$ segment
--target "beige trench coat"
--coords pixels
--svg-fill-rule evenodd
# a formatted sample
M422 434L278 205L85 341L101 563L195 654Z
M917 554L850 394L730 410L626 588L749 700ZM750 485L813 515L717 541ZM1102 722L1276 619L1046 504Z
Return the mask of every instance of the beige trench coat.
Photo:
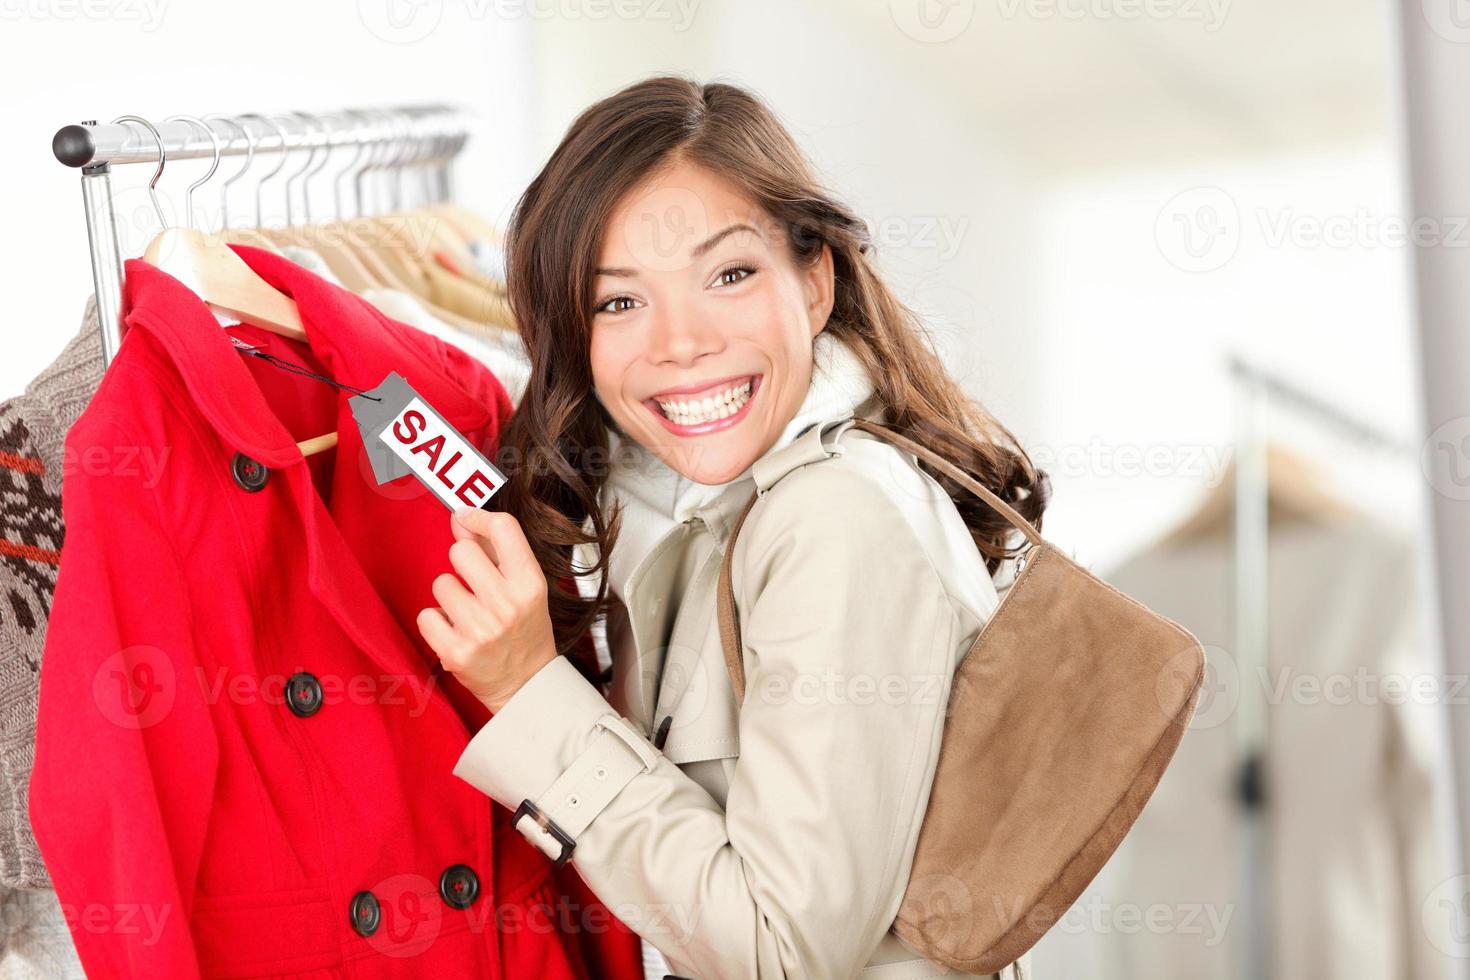
M570 859L582 878L619 918L662 952L678 975L697 978L870 978L874 980L965 976L918 957L889 931L903 895L935 768L952 673L999 602L997 591L953 503L908 453L850 426L852 413L817 424L757 461L750 473L661 539L632 573L607 627L615 677L607 700L563 657L540 669L469 743L454 772L510 809L534 806L515 826L553 858L575 841ZM754 491L760 493L737 538L733 574L747 680L745 703L737 708L722 652L715 609L718 568L731 523ZM690 577L677 617L669 623L668 598L681 561Z

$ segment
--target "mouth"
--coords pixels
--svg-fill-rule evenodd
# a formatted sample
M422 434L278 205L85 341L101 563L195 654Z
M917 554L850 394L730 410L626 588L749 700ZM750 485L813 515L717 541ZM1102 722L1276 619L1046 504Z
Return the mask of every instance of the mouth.
M763 376L756 374L722 381L697 392L655 396L644 400L643 404L656 416L664 427L675 434L686 436L701 435L725 429L737 424L746 416L759 390Z

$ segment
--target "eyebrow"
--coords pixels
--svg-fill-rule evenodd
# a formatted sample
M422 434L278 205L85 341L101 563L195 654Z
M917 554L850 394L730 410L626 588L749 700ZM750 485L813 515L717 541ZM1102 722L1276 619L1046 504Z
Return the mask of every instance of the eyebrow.
M741 230L749 231L762 238L760 231L753 226L743 222L731 225L711 236L703 242L695 246L691 251L691 257L697 259L713 249L721 240L734 233ZM594 274L619 277L631 277L635 275L635 271L624 268L608 268L601 267L594 269Z

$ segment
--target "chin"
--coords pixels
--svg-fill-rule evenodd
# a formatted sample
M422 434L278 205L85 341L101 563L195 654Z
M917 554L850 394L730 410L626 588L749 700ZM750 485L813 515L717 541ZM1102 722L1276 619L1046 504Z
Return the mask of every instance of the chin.
M675 465L675 461L666 458L665 462L688 479L704 485L718 485L730 482L740 476L754 461L755 456L741 453L740 458L731 460L726 454L721 453L719 461L711 460L707 461L709 465Z

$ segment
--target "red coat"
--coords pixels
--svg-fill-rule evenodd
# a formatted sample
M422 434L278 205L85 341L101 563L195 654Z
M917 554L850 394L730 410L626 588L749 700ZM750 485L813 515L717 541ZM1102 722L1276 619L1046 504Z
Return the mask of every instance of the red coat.
M197 297L174 278L139 260L126 262L125 337L93 400L67 436L63 500L66 535L44 654L29 813L88 976L170 978L201 976L642 978L637 937L593 898L569 867L554 872L548 859L508 826L509 812L451 772L487 712L439 667L414 625L436 575L449 569L450 512L411 476L376 486L344 392L234 350L229 333L346 384L370 389L395 370L492 459L511 402L493 374L455 348L384 316L360 299L267 250L236 248L258 274L297 301L310 345L249 326L223 328ZM336 429L338 448L303 460L295 442Z

